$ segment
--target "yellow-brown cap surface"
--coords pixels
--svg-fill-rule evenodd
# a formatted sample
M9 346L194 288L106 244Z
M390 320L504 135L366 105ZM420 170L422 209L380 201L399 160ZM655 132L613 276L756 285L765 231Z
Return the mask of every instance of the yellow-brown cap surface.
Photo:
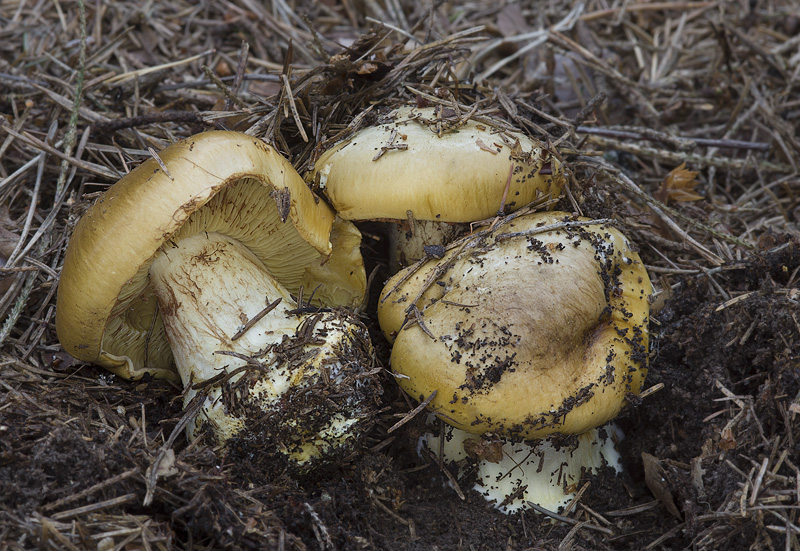
M318 160L309 178L318 183L339 215L348 220L407 219L409 210L416 220L434 220L442 222L470 222L494 216L505 200L505 211L510 212L546 196L557 198L562 191L564 179L559 161L541 143L516 132L495 129L488 124L470 120L462 124L451 109L445 116L436 115L433 108L402 107L386 115L382 124L362 129L324 153Z
M491 232L467 237L451 246L443 259L425 262L415 274L408 268L395 275L385 286L379 306L379 322L388 339L394 339L391 363L399 384L413 399L422 400L437 392L428 407L449 424L478 435L489 431L509 438L534 439L556 433L577 434L601 425L617 415L628 393L636 394L641 390L648 364L648 322L651 285L644 266L626 238L612 226L595 224L563 213L542 213L519 216ZM545 225L559 228L542 232Z

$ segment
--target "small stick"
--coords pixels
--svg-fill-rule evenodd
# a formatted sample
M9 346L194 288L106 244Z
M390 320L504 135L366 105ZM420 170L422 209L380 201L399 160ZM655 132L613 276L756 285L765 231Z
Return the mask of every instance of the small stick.
M236 95L210 68L203 64L202 69L211 82L222 92L225 97L244 110L248 110L248 105Z
M177 111L172 110L145 114L126 118L114 119L108 122L96 122L91 126L101 135L114 132L118 130L157 123L170 122L205 124L201 113L192 111Z
M770 143L760 142L753 142L729 139L717 139L674 137L681 145L690 149L694 146L703 146L725 148L757 150L762 151L769 151L771 147ZM662 141L656 137L643 134L639 132L618 130L614 129L582 126L578 126L575 132L625 139L653 141Z
M586 127L581 126L593 113L595 109L604 103L608 96L604 92L600 92L594 96L587 104L576 116L574 120L574 125L578 131L579 130Z
M110 85L119 84L131 79L140 77L155 72L167 69L172 69L199 59L203 57L214 53L215 49L210 49L193 56L180 60L159 65L131 71L114 76L104 81L104 84Z
M98 491L123 481L133 475L137 474L141 471L137 466L131 469L105 480L79 492L70 495L55 502L43 506L42 510L47 511L55 509L72 502L89 496Z
M234 95L238 95L242 84L248 58L249 48L249 43L244 39L241 44L238 56L237 70L235 76L232 87L232 92ZM233 104L233 100L227 97L225 107L225 111L230 111Z
M502 198L500 207L498 211L498 216L503 216L507 198L510 187L510 183L514 172L515 165L513 163L510 167L509 172L505 186Z
M613 531L607 528L588 523L587 521L578 521L569 517L563 516L542 507L532 502L526 502L527 505L536 511L551 518L574 526L581 525L581 527L598 531L608 535L614 535Z
M267 314L277 307L282 300L280 297L273 302L269 304L252 318L245 323L244 326L231 337L232 341L238 340L242 336Z
M152 502L153 496L156 488L158 472L158 467L166 455L167 450L171 449L179 434L182 433L186 426L195 419L205 401L206 397L204 393L198 393L185 408L182 416L165 443L161 447L151 466L149 476L146 481L146 491L143 503L145 507L149 506Z
M642 399L646 398L651 395L661 390L665 387L664 383L659 382L655 385L643 391L639 394L639 398Z
M387 434L392 432L398 429L412 419L426 407L433 399L437 394L437 390L434 390L429 396L416 407L405 415L403 418L387 430Z
M381 146L380 150L372 159L372 161L376 161L380 159L387 151L392 150L408 150L408 144L396 144L395 141L398 135L398 131L396 129L392 129L392 131L388 140L387 143Z
M605 218L603 219L596 219L584 221L566 221L545 225L527 230L516 232L506 233L500 234L495 237L496 241L523 236L528 236L547 232L565 228L592 225L609 225L613 224L614 220Z
M119 505L129 503L136 500L136 493L130 493L121 496L83 506L70 510L53 514L51 518L55 520L61 520L86 514L98 511Z
M773 173L777 172L786 173L791 173L795 170L791 165L769 161L757 161L750 158L711 157L692 153L680 152L644 146L638 143L632 143L592 134L590 138L591 143L601 148L608 149L615 149L643 156L672 162L679 164L683 162L692 163L731 170L740 170L748 168L757 168L762 171Z
M288 77L286 74L282 74L281 76L285 91L285 96L288 101L291 112L296 125L304 142L308 142L309 141L298 112L290 85Z
M167 167L158 154L152 147L148 146L148 150L151 155L156 161L159 165L167 177L172 181L174 181L174 177L170 173Z

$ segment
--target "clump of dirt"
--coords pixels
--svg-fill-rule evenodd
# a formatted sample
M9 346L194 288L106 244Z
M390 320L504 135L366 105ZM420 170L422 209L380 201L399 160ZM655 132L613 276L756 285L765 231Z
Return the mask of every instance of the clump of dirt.
M86 488L108 477L109 473L105 466L105 451L101 443L94 443L85 441L79 432L66 427L57 430L33 445L28 455L10 450L4 454L3 461L7 466L0 467L0 502L9 507L24 511L31 511L45 502L54 501ZM13 433L7 436L13 438Z

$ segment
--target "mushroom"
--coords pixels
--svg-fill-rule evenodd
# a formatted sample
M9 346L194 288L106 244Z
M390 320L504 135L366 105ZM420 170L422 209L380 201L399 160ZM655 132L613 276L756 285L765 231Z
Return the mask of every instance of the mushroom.
M353 224L336 218L332 210L316 198L287 160L262 141L237 132L207 132L173 144L135 169L106 191L78 222L67 249L57 297L56 329L63 348L76 358L100 365L125 378L138 379L145 375L182 380L187 404L199 390L208 395L196 420L189 428L190 437L208 425L221 443L266 418L280 421L270 431L291 438L271 443L297 464L332 451L366 424L375 390L371 377L372 354L365 327L338 307L362 304L367 282L359 249L360 236ZM300 297L305 288L326 309L310 308ZM339 401L327 399L332 395L343 396Z
M475 435L487 435L517 443L559 436L551 445L567 445L564 435L581 435L614 419L630 395L639 393L647 371L650 280L643 265L627 238L608 224L556 212L508 216L502 223L452 243L441 260L428 260L398 273L385 285L379 304L379 323L393 346L390 363L401 387L414 399L429 401L428 408L447 424Z
M400 265L407 265L425 255L425 247L437 247L451 241L466 224L516 210L534 201L558 198L565 181L559 161L544 144L508 128L506 123L484 117L471 118L448 107L415 108L406 106L390 112L380 118L377 125L363 129L321 154L308 178L323 191L339 215L348 220L391 220L390 233L393 272Z

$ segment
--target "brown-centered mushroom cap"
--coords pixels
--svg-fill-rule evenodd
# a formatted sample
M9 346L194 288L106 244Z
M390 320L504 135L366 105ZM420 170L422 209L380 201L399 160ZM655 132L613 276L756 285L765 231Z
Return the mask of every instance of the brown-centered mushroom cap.
M384 333L394 342L391 363L399 384L413 399L424 400L437 391L428 407L452 426L477 434L492 432L509 438L536 439L555 433L578 434L603 424L617 415L628 393L638 394L644 381L648 360L648 297L652 289L645 268L627 240L617 229L556 212L521 215L491 231L467 237L451 245L443 259L427 262L415 273L410 267L396 274L385 286L379 306L379 320ZM554 223L560 228L544 232L537 228Z
M262 262L271 275L295 295L303 285L306 299L319 286L314 297L327 305L359 305L364 297L366 278L356 242L359 231L346 221L335 221L335 213L312 193L288 161L263 141L237 132L214 131L184 139L158 154L166 172L155 159L149 159L116 183L90 208L76 226L68 248L59 285L56 322L59 339L67 352L79 359L96 363L123 377L138 378L148 372L158 377L177 378L155 297L149 283L148 269L155 255L163 246L168 255L170 242L204 232L223 234L243 244ZM343 243L342 249L333 247L330 240Z
M322 189L339 215L348 220L396 219L407 220L409 210L414 219L447 222L472 222L494 216L501 207L505 195L505 211L510 212L544 196L557 198L565 184L559 161L541 143L516 132L500 130L484 122L470 120L462 124L453 110L444 107L444 115L439 115L431 108L402 107L384 116L378 125L362 129L324 153L318 160L310 176Z

